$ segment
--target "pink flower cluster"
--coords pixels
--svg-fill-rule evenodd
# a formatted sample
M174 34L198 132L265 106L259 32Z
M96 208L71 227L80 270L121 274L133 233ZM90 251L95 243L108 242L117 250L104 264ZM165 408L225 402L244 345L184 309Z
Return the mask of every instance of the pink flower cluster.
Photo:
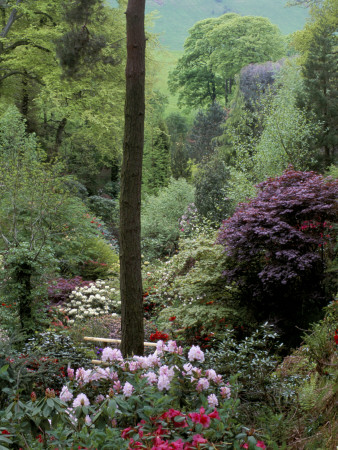
M187 427L189 419L192 427L196 424L201 424L203 428L209 427L211 419L221 420L215 408L231 395L230 386L225 384L221 376L216 373L214 369L206 370L200 367L196 367L190 362L204 363L204 354L198 346L194 346L189 350L188 357L189 363L182 358L183 350L173 341L164 342L160 341L157 345L157 349L154 353L147 356L134 356L133 358L124 360L120 351L116 349L105 348L102 353L102 359L105 363L109 363L109 367L95 367L93 370L89 369L79 368L75 371L69 367L67 373L75 391L64 385L60 394L60 399L66 403L72 402L72 407L68 407L69 415L74 415L75 408L92 404L99 404L116 395L123 395L125 399L142 394L137 384L129 375L136 374L135 381L139 377L145 379L148 386L152 387L155 391L168 392L176 376L186 387L190 392L203 393L207 399L208 406L215 410L207 415L204 408L200 408L199 412L193 412L185 416L178 410L170 409L155 420L155 424L159 421L157 425L158 438L153 448L180 448L184 449L195 448L197 444L203 443L204 437L195 436L193 442L184 443L180 440L170 443L161 440L163 423L170 423L173 428ZM89 415L86 419L86 423L89 427L92 420ZM91 387L95 389L95 396L90 397ZM130 444L130 448L137 448L137 441ZM142 432L141 426L138 433Z

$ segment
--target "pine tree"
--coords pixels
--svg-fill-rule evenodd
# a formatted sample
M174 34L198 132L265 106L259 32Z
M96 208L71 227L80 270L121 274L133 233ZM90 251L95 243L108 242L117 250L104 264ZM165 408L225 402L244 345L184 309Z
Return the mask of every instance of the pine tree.
M170 177L170 142L167 128L164 121L160 120L158 124L152 130L150 138L144 150L143 177L143 192L149 194L157 193L158 189L167 185Z
M306 61L302 69L304 80L306 100L309 109L313 110L318 119L322 125L322 132L319 139L319 144L324 150L325 166L330 165L333 161L334 152L338 145L337 131L338 115L338 99L337 95L338 89L337 60L337 37L333 28L330 24L326 24L318 29L318 31L313 37Z

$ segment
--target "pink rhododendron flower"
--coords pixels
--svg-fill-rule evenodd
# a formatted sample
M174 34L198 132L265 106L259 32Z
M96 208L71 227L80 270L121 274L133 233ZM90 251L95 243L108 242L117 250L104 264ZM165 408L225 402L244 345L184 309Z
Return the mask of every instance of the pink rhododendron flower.
M86 415L85 418L85 423L88 427L89 426L92 424L92 421L89 415Z
M166 349L167 351L171 353L173 353L177 352L177 346L176 341L172 340L170 340L167 342Z
M170 386L170 380L168 376L166 375L160 375L158 379L158 381L157 386L160 391L165 390L163 389L169 390Z
M73 395L69 390L67 386L63 386L59 397L61 400L66 402L71 400L73 397Z
M153 372L148 372L143 376L147 377L148 381L148 384L151 385L156 384L157 382L157 375Z
M84 368L80 368L76 370L76 372L75 377L77 381L79 381L80 384L85 384L89 382L92 374L92 372L90 369L86 370Z
M199 378L196 389L199 393L200 392L204 390L207 390L209 387L209 381L205 378L201 378L200 380Z
M118 379L118 381L114 382L113 386L114 390L118 393L121 391L122 387L121 383Z
M207 369L205 373L208 379L214 381L217 379L217 375L215 371L216 370L210 369L208 371Z
M225 386L226 387L221 387L220 391L222 398L226 398L229 399L231 395L231 391L230 388Z
M218 404L218 400L215 394L211 394L207 397L208 405L211 407L216 407Z
M82 393L78 395L73 402L72 406L75 408L79 406L88 406L90 403L88 397L84 394Z
M118 349L113 349L109 347L107 347L103 349L101 358L103 362L110 361L123 361L123 359L121 351Z
M257 441L256 446L256 447L260 448L265 449L267 448L264 442L262 441Z
M71 381L74 377L74 369L70 368L67 369L67 374Z
M133 385L128 382L126 382L123 388L123 393L126 397L130 397L131 396L134 389Z
M189 361L194 361L194 360L202 362L204 362L204 354L202 350L201 350L199 346L192 346L189 351L188 353L188 357Z
M165 349L165 344L163 340L159 340L157 343L156 350L158 355L164 354L163 353Z
M174 369L173 367L169 367L166 365L162 365L159 370L159 374L160 376L163 375L168 377L170 381L173 379L174 375Z
M241 448L249 449L249 444L247 443L243 443L241 446Z

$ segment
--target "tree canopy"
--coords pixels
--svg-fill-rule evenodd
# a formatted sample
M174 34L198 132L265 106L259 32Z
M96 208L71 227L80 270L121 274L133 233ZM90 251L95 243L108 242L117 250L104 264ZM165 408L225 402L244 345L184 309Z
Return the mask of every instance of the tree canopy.
M179 59L176 67L169 76L169 86L172 93L179 93L179 105L184 105L192 107L198 107L213 103L217 99L225 98L226 103L231 92L235 75L245 66L251 63L262 63L270 60L276 61L285 55L284 41L280 31L277 26L272 24L267 18L250 16L242 16L232 13L228 13L218 18L202 20L194 25L189 31L189 36L185 43L183 56Z

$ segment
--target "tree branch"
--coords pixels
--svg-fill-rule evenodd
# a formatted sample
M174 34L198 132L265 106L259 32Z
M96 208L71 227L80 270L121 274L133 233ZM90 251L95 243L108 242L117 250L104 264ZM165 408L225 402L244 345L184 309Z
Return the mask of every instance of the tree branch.
M16 20L18 19L17 13L17 9L15 8L14 8L11 13L10 15L7 23L1 32L0 35L2 38L6 37L10 29L15 21ZM16 5L17 5L23 1L21 0L17 0Z
M5 79L11 76L16 75L21 75L26 77L34 81L43 86L45 86L45 83L43 82L37 77L33 75L31 75L26 72L18 70L14 70L0 77L0 83Z
M28 40L20 40L10 45L3 50L3 53L7 53L10 51L15 49L16 47L24 45L29 45L31 46L39 49L46 52L51 52L50 50L37 44L35 44L31 42Z

